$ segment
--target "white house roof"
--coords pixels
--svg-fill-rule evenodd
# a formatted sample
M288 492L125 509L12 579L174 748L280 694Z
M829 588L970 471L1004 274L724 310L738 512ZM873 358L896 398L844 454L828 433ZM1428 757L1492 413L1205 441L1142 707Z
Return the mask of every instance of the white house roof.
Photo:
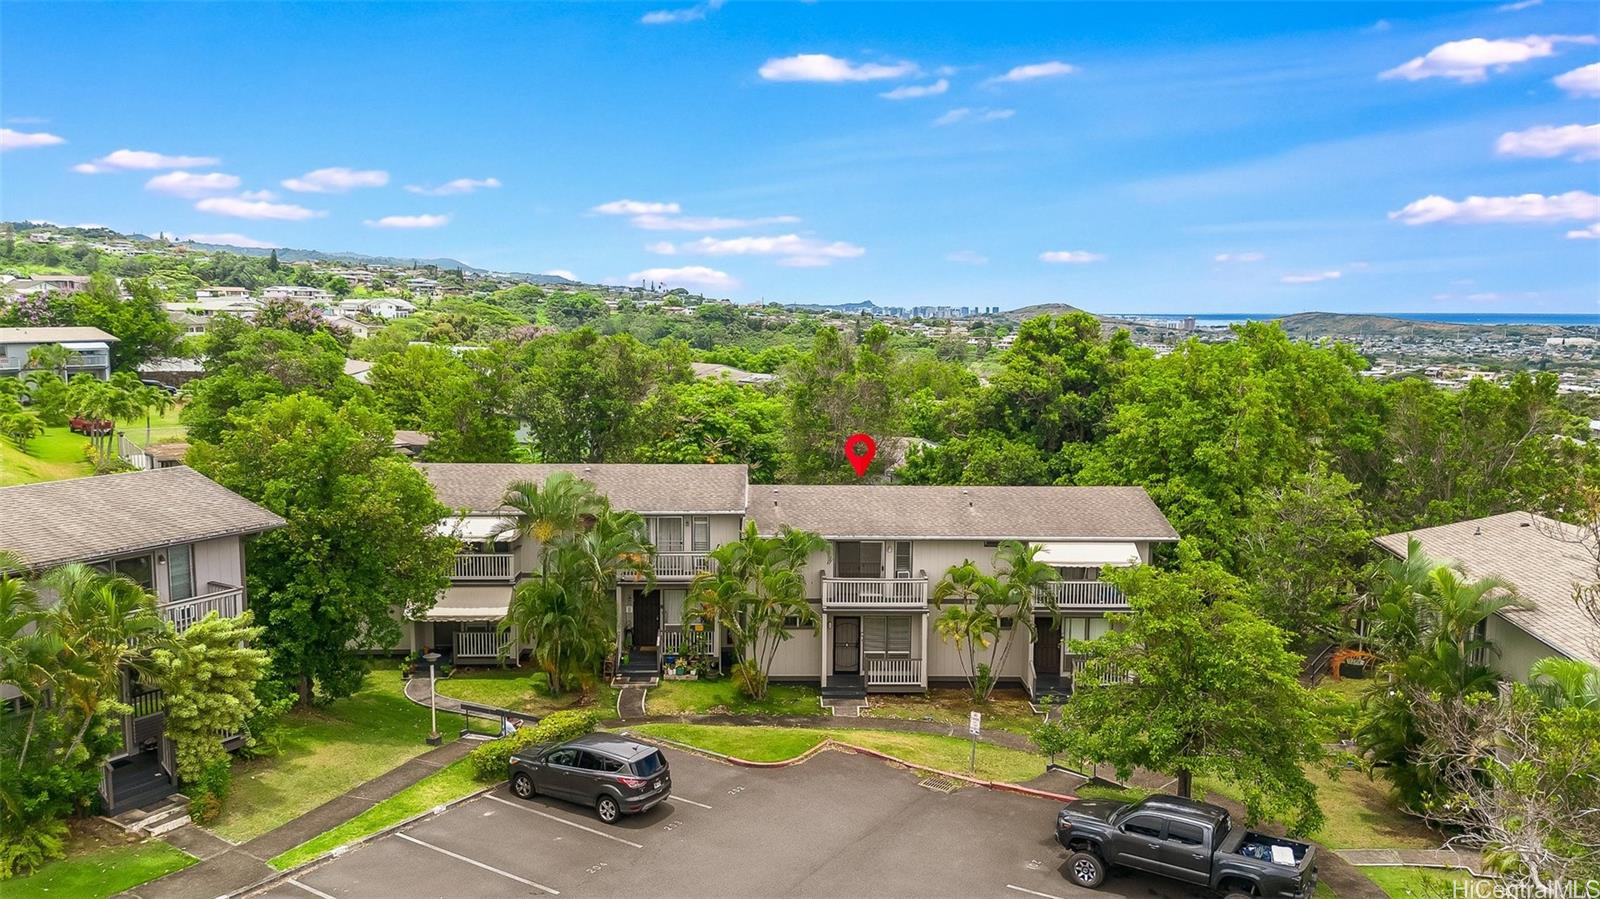
M81 341L116 342L117 338L97 328L91 327L9 327L0 329L0 344L34 344L61 343L71 341Z

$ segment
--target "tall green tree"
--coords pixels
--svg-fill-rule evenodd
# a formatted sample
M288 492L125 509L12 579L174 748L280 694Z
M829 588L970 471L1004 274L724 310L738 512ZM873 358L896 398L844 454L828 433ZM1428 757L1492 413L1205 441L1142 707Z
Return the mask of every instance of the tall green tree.
M647 347L628 335L602 336L586 327L571 333L545 336L529 342L522 351L524 373L516 409L519 418L527 424L533 451L542 460L554 462L600 462L626 458L640 438L639 408L655 389L690 380L687 358L682 346Z
M224 618L213 612L152 652L150 662L152 680L162 689L165 706L165 734L175 742L177 772L186 782L200 779L209 766L229 760L222 737L241 732L259 705L255 689L270 665L266 651L251 647L265 629L252 624L252 613L247 611L237 618Z
M146 278L127 279L122 286L128 296L122 297L114 277L103 271L92 274L87 289L73 298L73 319L77 325L97 327L115 336L118 340L110 346L113 370L130 371L151 360L181 356L183 329L171 321L162 305L170 297Z
M843 450L844 440L854 433L867 433L878 439L896 434L899 424L891 383L894 357L889 345L889 330L879 322L866 329L857 345L848 344L836 328L818 327L808 352L785 368L782 379L787 413L785 424L788 448L784 479L807 483L843 483L856 479ZM875 463L881 471L882 461Z
M648 431L632 454L636 462L700 464L738 463L747 465L752 483L774 483L784 456L784 406L782 401L759 388L720 379L699 380L652 393L640 409L639 417Z
M286 518L287 525L255 539L246 548L253 610L265 627L261 642L272 654L275 672L292 682L302 703L311 702L314 692L331 699L350 695L359 686L365 665L351 647L389 648L402 636L392 610L401 609L412 615L430 607L448 583L456 541L434 530L448 514L421 473L391 450L392 431L387 421L360 401L336 408L318 396L298 394L254 404L249 416L237 416L219 444L200 444L191 449L191 464L217 482Z
M232 413L252 410L257 404L296 393L314 394L336 407L353 398L369 396L368 388L344 373L344 351L337 341L325 332L303 335L289 331L257 327L228 316L215 323L204 338L205 376L186 385L187 402L181 414L192 440L215 443L222 439Z
M552 552L558 545L572 540L588 522L599 516L606 507L605 501L595 490L592 484L564 471L551 473L543 482L521 481L509 484L502 501L504 506L512 510L510 526L522 542L537 542L541 578L550 579Z
M948 570L934 588L932 600L942 610L933 623L938 635L960 648L964 671L975 701L984 702L990 698L1020 633L1026 633L1030 643L1033 635L1033 602L1039 590L1057 577L1053 569L1035 559L1041 547L1014 541L1002 541L994 556L995 575L985 575L969 560ZM1001 627L1006 618L1013 622L1010 628Z

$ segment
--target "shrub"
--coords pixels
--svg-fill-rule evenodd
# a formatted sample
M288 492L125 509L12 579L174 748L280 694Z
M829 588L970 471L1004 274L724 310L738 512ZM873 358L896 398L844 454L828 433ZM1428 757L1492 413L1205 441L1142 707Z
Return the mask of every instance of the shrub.
M732 668L731 675L739 684L742 691L748 696L754 699L759 699L765 696L766 691L767 675L754 660L747 660L736 663Z
M532 745L563 742L593 731L599 722L599 714L591 710L562 710L550 714L534 725L521 728L515 734L492 741L472 750L469 757L475 778L481 781L493 782L505 778L511 754Z
M218 817L231 787L231 759L224 757L209 762L200 775L191 785L195 794L189 805L190 818L200 824L208 824Z
M0 841L0 881L31 872L46 861L63 856L68 827L61 819L43 819L25 831L8 835L6 839Z

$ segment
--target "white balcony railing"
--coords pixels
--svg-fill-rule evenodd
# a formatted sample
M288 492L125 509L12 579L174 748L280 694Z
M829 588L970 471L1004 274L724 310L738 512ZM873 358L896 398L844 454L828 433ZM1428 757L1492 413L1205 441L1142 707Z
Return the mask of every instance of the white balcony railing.
M866 658L866 686L921 686L922 660L910 658Z
M657 554L652 562L656 579L690 579L700 572L708 570L710 566L709 554L705 552L666 552ZM644 576L630 572L626 572L621 575L623 581L644 581Z
M454 579L459 580L484 581L503 581L512 579L515 568L514 555L509 553L460 553L455 556Z
M501 634L497 631L457 631L453 636L453 656L454 660L471 659L498 659L502 649L510 643L510 633Z
M1083 673L1085 664L1089 657L1083 654L1065 653L1063 659L1063 675L1072 677L1076 685L1079 676ZM1132 675L1117 667L1107 666L1098 681L1103 684L1108 684L1133 681Z
M695 630L693 625L683 625L670 624L662 626L659 637L661 652L674 654L686 651L702 655L710 655L713 651L713 630L709 625L700 630Z
M1125 595L1114 585L1101 581L1055 581L1041 587L1035 595L1034 608L1038 611L1087 609L1094 610L1126 610L1128 606Z
M928 578L843 578L823 577L822 582L823 609L926 609L928 602Z
M244 589L214 583L209 585L213 592L189 599L163 604L159 610L163 617L172 622L181 633L215 610L222 617L235 617L244 611Z

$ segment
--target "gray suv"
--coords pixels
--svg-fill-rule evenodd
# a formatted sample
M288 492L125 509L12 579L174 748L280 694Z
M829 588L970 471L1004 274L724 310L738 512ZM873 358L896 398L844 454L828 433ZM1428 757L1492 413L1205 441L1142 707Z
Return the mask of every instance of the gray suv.
M670 796L671 780L666 760L656 747L610 734L589 734L561 744L532 746L516 753L509 759L509 778L512 791L520 798L529 799L537 795L545 795L592 806L603 823L616 823L622 815L646 811Z

